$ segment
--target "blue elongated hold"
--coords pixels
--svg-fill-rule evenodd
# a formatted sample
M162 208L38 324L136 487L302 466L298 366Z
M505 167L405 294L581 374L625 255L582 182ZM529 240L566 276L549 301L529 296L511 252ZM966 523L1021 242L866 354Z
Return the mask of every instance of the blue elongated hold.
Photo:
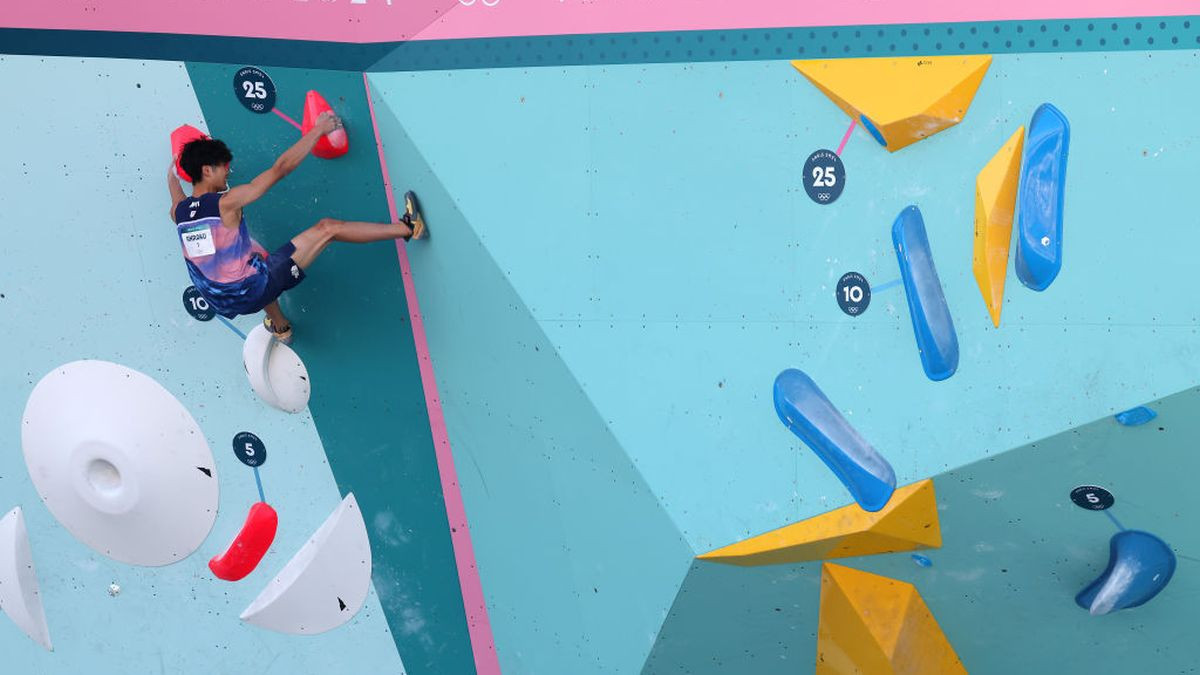
M956 371L959 358L959 348L954 326L932 256L922 216L917 206L909 206L900 213L893 224L892 237L898 260L916 340L925 373L930 380L939 381L949 378Z
M1158 413L1147 407L1140 406L1114 415L1119 424L1126 426L1138 426L1146 423L1156 418Z
M1024 155L1018 192L1018 240L1015 259L1015 269L1018 277L1025 286L1037 291L1045 290L1058 275L1062 264L1063 208L1070 130L1066 116L1052 105L1047 103L1037 107L1030 123L1024 147Z
M1176 565L1176 558L1170 547L1159 538L1147 532L1135 530L1124 530L1114 535L1110 541L1110 559L1105 572L1076 596L1076 603L1094 615L1102 615L1128 608L1140 606L1162 591L1171 579Z
M774 384L774 401L776 412L785 425L816 453L846 487L863 510L874 512L883 508L895 490L896 480L892 466L849 424L808 375L796 369L787 369L778 375Z

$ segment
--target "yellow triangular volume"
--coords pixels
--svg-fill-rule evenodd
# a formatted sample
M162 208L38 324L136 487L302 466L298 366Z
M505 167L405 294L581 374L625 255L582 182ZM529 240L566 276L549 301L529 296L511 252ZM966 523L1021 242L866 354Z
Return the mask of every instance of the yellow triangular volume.
M974 275L995 326L999 327L1011 240L1012 227L1025 129L1021 126L978 174L976 184L973 267Z
M822 575L816 672L821 675L849 673L894 674L909 673L966 674L965 669L928 607L912 585L904 582L838 565L827 563L822 566Z
M962 121L991 62L991 55L965 55L961 56L928 56L792 61L793 66L850 116L861 123L880 143L893 152Z
M941 536L933 481L927 479L896 490L886 506L878 512L868 512L854 504L717 549L697 557L709 561L748 566L790 563L941 547Z

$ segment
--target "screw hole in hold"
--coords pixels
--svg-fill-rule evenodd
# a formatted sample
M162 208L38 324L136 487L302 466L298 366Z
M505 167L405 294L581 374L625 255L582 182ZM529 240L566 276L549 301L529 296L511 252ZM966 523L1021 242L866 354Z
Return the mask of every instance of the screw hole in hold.
M109 495L120 491L122 484L121 474L116 466L106 460L98 458L90 462L87 469L87 476L89 484L98 493Z

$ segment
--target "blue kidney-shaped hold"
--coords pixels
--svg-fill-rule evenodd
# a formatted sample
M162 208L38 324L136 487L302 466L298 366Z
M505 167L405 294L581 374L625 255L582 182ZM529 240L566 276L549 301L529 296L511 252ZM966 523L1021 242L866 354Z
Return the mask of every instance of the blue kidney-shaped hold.
M1110 559L1107 567L1103 573L1076 596L1076 603L1094 616L1139 606L1150 600L1165 588L1173 575L1176 565L1176 556L1166 543L1154 535L1147 532L1135 530L1124 530L1112 536L1110 543Z
M778 375L774 384L774 403L777 414L790 431L803 440L834 473L864 510L873 512L884 508L895 489L896 479L892 467L850 424L833 405L809 376L797 369L787 369Z

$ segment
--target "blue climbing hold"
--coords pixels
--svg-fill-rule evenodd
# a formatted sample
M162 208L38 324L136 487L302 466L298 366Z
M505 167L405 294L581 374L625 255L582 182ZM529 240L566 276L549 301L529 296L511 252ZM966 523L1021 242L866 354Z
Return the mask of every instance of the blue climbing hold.
M1140 406L1114 415L1116 419L1120 424L1127 426L1138 426L1149 422L1157 417L1157 413L1148 407Z
M863 126L874 138L882 146L886 147L887 143L881 133L869 119L864 115L860 115L860 122Z
M921 567L926 568L932 567L933 563L931 559L923 555L919 554L912 554L911 556L915 564Z
M934 263L921 212L916 206L908 206L897 216L892 229L892 237L899 264L915 336L923 367L928 378L935 381L947 379L956 371L959 358L959 347L952 319Z
M774 401L776 412L785 425L817 454L847 488L855 500L863 509L873 512L883 508L895 490L896 480L892 467L849 423L833 405L808 375L796 369L788 369L779 374L774 383Z
M1031 120L1024 147L1024 155L1018 194L1018 230L1015 267L1018 278L1025 286L1038 291L1045 290L1058 275L1062 264L1063 212L1066 168L1070 136L1069 124L1062 112L1047 102L1037 108Z
M1110 541L1110 559L1105 572L1076 596L1076 603L1094 615L1101 615L1141 605L1150 600L1166 587L1172 576L1176 565L1176 558L1170 547L1159 538L1147 532L1135 530L1124 530L1114 535Z

